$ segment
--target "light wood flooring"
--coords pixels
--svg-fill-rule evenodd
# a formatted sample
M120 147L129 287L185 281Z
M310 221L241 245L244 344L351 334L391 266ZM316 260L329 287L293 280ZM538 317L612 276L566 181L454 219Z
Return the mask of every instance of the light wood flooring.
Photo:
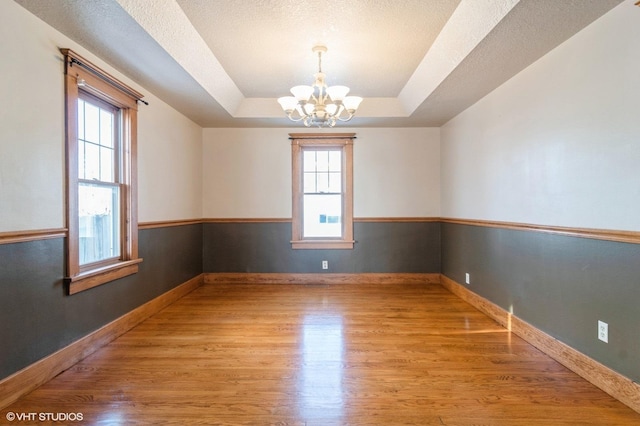
M362 284L346 285L204 285L1 412L0 424L5 423L6 413L82 413L83 422L55 422L51 424L116 425L149 424L206 425L405 425L640 425L640 415L587 382L509 332L437 284Z

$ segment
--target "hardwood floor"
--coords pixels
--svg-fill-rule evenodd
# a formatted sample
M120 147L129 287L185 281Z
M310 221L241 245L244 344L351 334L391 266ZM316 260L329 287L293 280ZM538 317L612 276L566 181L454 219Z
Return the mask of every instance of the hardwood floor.
M12 413L81 413L83 421L49 422L55 424L128 425L132 424L373 425L639 425L639 415L510 333L437 284L277 285L215 284L199 288L1 412L0 424ZM38 419L9 424L43 424Z

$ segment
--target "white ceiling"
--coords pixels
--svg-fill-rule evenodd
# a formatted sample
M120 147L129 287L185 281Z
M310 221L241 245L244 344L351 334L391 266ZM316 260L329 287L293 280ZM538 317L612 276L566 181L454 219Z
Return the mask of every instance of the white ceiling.
M287 95L290 87L300 84L311 84L317 68L317 57L310 50L315 44L324 44L329 48L321 63L329 85L338 84L351 86L351 93L365 98L355 119L340 126L374 127L391 126L440 126L622 1L618 0L338 0L326 2L299 0L14 0L27 9L125 74L203 127L300 127L285 118L275 98Z

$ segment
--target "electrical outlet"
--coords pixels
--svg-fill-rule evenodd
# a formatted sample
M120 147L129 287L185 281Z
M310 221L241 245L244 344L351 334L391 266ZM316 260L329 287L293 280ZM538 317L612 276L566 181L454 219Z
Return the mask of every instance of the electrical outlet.
M465 275L465 280L466 284L470 284L470 275L471 274L467 273Z
M322 268L323 270L327 270L329 266L328 267L328 262L327 260L323 260L322 263Z
M598 339L606 343L608 343L608 324L602 321L598 320Z

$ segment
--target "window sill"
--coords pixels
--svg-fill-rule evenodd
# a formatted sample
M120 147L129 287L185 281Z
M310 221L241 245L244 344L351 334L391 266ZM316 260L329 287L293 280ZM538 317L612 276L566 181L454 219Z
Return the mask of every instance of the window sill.
M68 287L68 294L70 295L104 284L108 282L134 274L138 272L138 265L144 259L137 259L119 262L115 264L99 268L86 272L84 272L72 277L66 277L64 280Z
M353 249L355 241L339 240L299 240L295 241L291 241L292 249Z

